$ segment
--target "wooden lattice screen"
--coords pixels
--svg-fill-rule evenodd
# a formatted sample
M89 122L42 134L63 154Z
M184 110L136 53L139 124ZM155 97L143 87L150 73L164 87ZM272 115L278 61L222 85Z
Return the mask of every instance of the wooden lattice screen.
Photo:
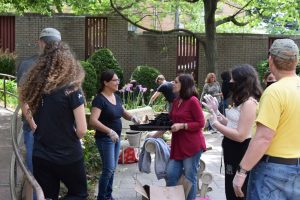
M13 16L0 16L0 49L4 50L8 49L10 52L14 52L15 50L15 17Z
M197 80L198 75L199 59L199 44L198 40L194 36L180 35L177 39L177 55L176 68L176 72L177 74L184 73L189 73L193 75L196 82Z
M86 59L93 53L98 49L107 47L107 18L105 17L86 17L85 24L85 55Z

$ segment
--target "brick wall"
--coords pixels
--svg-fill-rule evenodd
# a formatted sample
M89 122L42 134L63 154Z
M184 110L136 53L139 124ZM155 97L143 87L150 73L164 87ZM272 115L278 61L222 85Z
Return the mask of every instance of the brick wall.
M108 16L107 44L109 49L111 49L120 65L124 70L124 76L126 81L128 81L132 72L137 65L147 65L157 68L161 73L165 75L168 80L174 80L176 73L176 52L177 38L176 34L162 35L164 34L138 33L128 32L128 23L118 16ZM84 16L58 16L48 17L37 15L26 15L24 16L16 17L16 52L18 56L18 61L37 52L36 43L40 30L46 27L52 27L57 28L61 32L63 40L69 44L75 53L78 59L83 60L85 51L85 20ZM273 36L266 35L244 34L217 34L217 40L218 50L217 67L216 71L218 76L223 71L229 69L237 64L248 63L254 66L260 61L267 58L268 48L268 38ZM200 87L204 84L204 80L207 74L205 57L203 47L200 45L199 61L198 82ZM298 44L300 46L300 36L291 36ZM203 39L205 35L198 35Z
M58 29L61 33L63 41L69 44L71 48L75 53L78 59L84 59L85 47L85 17L63 16L56 16L50 17L38 15L28 14L28 15L16 17L16 52L18 56L18 61L23 59L34 54L38 51L37 43L36 42L39 36L40 31L44 28L48 27L52 27Z

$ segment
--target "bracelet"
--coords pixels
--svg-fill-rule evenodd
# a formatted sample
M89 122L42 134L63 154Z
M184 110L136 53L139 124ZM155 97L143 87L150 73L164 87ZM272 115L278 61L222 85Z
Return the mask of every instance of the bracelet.
M187 123L184 123L184 129L187 130Z
M237 169L238 172L246 175L250 172L244 169L239 165Z

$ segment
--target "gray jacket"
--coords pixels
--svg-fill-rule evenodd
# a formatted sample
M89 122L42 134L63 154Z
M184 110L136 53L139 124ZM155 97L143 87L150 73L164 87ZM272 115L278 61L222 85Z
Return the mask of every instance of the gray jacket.
M156 176L158 180L166 177L166 172L167 166L170 156L170 150L169 146L165 143L163 139L159 138L147 138L142 148L142 150L139 156L139 160L138 164L140 172L149 173L151 172L150 165L151 167L151 158L150 153L145 150L145 146L147 142L151 142L155 144L155 163L154 167Z

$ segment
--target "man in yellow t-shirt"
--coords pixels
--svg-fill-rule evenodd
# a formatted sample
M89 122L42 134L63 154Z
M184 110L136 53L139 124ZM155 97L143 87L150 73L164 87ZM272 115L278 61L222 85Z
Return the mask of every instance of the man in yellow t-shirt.
M241 188L247 175L247 172L251 170L248 187L247 200L264 200L268 199L277 200L295 200L300 198L300 117L300 78L296 74L296 67L298 63L299 55L299 51L298 47L293 40L287 39L276 39L270 48L269 65L270 70L278 81L267 88L260 99L259 112L256 120L257 126L256 134L251 141L233 181L233 186L237 197L243 197L244 195Z

